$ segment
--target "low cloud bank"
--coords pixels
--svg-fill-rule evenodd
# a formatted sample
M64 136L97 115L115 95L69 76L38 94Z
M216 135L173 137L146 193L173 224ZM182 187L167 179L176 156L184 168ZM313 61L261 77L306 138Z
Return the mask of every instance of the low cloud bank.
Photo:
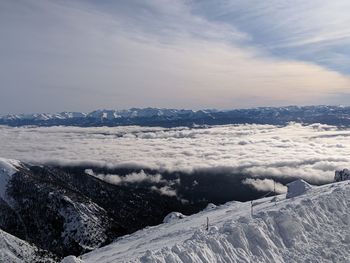
M0 157L18 159L32 163L47 163L64 165L85 164L113 167L131 167L157 170L161 175L163 171L190 173L201 171L208 173L224 172L229 175L239 174L257 180L248 182L257 188L267 187L269 181L264 181L265 177L271 180L279 181L290 178L302 178L311 183L320 184L332 181L336 169L350 167L350 130L326 125L316 124L303 126L299 124L292 123L284 127L269 125L227 125L193 129L181 127L171 129L139 127L135 126L123 127L100 127L92 128L70 127L28 127L14 128L0 125ZM140 180L164 180L160 176L154 175L150 177L140 173L130 175L124 178L113 176L104 175L104 180L109 180L115 183L123 183Z
M138 173L136 172L122 176L115 174L97 174L91 169L86 169L85 172L86 173L114 185L120 185L134 183L140 183L144 182L153 183L163 183L167 181L163 180L161 175L160 174L152 175L148 175L142 170Z
M148 188L159 193L163 195L172 196L177 196L176 190L172 188L175 185L180 183L180 179L172 180L167 180L163 178L161 174L147 174L142 170L139 172L133 172L127 175L109 174L96 173L91 169L86 169L85 172L87 174L95 177L108 183L116 185L127 185L131 184L138 185L142 185L146 184L153 185Z
M256 189L256 190L266 192L274 192L278 194L286 193L287 191L287 187L270 179L256 179L248 178L244 180L243 179L243 184L249 185Z

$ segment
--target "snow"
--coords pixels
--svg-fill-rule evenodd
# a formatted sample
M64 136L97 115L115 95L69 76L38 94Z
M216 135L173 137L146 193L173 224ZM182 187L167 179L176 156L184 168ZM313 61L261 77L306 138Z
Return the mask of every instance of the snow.
M15 160L0 158L0 198L1 198L5 201L7 201L6 188L7 190L7 184L10 179L12 175L18 171L17 167L21 166L20 162L16 160Z
M186 216L181 213L177 212L172 212L170 213L164 218L163 223L171 223L177 221L177 220L185 218Z
M64 258L63 259L61 262L62 263L83 263L83 261L78 258L74 256L68 256Z
M96 217L95 214L107 213L102 208L93 203L76 203L72 201L68 196L64 196L64 200L68 205L64 207L59 210L60 215L64 217L64 222L62 236L66 245L72 242L78 244L82 247L88 250L94 249L101 245L107 238L104 229L103 223L100 218Z
M4 116L0 116L0 120L42 120L61 119L82 118L86 117L93 118L103 118L113 120L111 119L123 118L150 117L157 116L176 117L182 115L191 114L198 112L202 112L207 114L215 110L200 111L186 110L169 109L147 108L131 108L133 109L117 110L112 110L100 109L89 113L79 112L70 112L52 113L54 114L46 113L26 114L22 114L14 115L16 114L11 114Z
M0 229L0 262L13 263L36 262L45 262L49 263L51 262L56 262L48 257L38 256L38 250L36 247L31 245L25 241L22 240L5 232Z
M209 203L204 210L205 211L207 211L215 209L217 206L215 204L211 203Z
M303 194L307 191L313 187L302 179L298 179L298 180L292 182L288 184L287 185L288 189L287 193L286 198L292 198Z
M21 258L27 256L34 253L35 251L36 250L27 243L1 230L0 231L0 262L26 262Z
M318 187L312 187L302 194L287 200L284 194L274 197L263 198L256 202L251 215L251 203L230 202L179 220L153 227L149 227L132 234L123 237L111 244L81 256L84 263L98 262L229 262L349 262L350 254L350 181L346 181ZM207 216L209 220L209 230L205 231Z

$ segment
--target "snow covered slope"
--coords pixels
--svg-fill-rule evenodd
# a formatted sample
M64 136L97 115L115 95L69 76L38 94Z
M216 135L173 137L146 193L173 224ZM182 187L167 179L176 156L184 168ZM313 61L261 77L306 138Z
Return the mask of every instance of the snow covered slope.
M7 198L6 189L8 181L10 180L12 175L18 171L17 168L18 167L22 166L21 165L19 161L15 160L0 158L0 199L2 199L7 202Z
M45 263L55 262L55 260L49 256L53 256L43 251L41 251L34 246L20 239L5 232L0 229L0 262L13 263L36 262L47 262Z
M319 187L313 187L302 195L288 199L283 195L261 199L253 202L253 212L251 216L251 203L231 202L176 221L145 229L124 237L109 245L86 254L81 257L84 263L98 262L239 262L349 262L350 256L350 182L347 181ZM205 231L207 218L209 218L209 230Z
M117 237L142 229L148 225L155 225L161 223L165 215L174 210L184 213L193 213L199 211L200 205L185 204L175 196L164 195L152 189L150 185L138 188L139 184L114 185L103 181L95 177L85 173L85 167L69 167L65 168L46 165L37 166L18 161L0 158L0 228L8 233L28 242L39 248L49 251L60 257L71 255L79 255L110 243ZM162 180L158 180L154 186L163 186Z

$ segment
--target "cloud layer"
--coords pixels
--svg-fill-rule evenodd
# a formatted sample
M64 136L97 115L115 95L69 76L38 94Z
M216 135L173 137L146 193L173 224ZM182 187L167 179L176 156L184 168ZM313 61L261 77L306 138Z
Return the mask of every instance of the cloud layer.
M273 180L269 179L258 179L248 178L244 180L243 179L243 184L246 184L251 186L257 190L259 191L270 192L275 192L279 194L286 193L287 191L287 187L282 184L278 183Z
M176 185L180 183L180 179L174 180L167 180L163 178L161 174L147 174L142 170L139 172L134 172L123 176L116 174L108 174L96 173L91 169L86 169L85 172L87 174L114 185L128 185L132 184L137 186L147 184L152 185L150 189L159 193L163 195L172 196L176 196L177 194L175 189L173 189L175 184Z
M68 127L27 127L15 128L0 126L0 156L7 158L19 159L27 162L42 163L79 164L86 163L119 167L127 167L150 168L159 171L180 171L188 173L201 170L210 173L242 174L255 179L301 177L312 183L321 183L333 181L335 169L350 167L350 130L339 129L335 127L317 124L305 126L298 124L291 124L284 127L268 125L237 125L217 126L197 129L181 128L166 129L162 128L148 128L132 126L128 127L106 127L90 128ZM135 177L130 176L130 180Z

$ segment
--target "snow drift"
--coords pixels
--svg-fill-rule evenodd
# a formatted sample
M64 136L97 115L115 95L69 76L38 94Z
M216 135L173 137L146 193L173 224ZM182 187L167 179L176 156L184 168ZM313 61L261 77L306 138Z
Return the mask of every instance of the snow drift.
M350 183L347 181L319 187L312 187L302 194L288 200L282 195L262 199L254 202L252 211L250 202L233 202L207 210L180 220L145 229L119 239L114 243L86 254L81 257L85 263L96 262L226 262L339 262L348 262L350 254ZM207 216L209 220L209 230L205 231L205 224Z

